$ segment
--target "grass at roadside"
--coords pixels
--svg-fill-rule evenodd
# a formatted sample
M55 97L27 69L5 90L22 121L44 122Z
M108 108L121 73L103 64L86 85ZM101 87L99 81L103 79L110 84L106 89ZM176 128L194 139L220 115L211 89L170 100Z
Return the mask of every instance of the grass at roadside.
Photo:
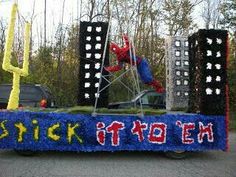
M25 108L24 110L35 112L49 112L62 113L79 114L79 113L84 114L89 114L93 113L93 107L85 106L74 106L76 107L61 108L55 109L49 108L45 109L35 108ZM117 114L137 114L137 115L141 113L140 109L136 108L126 109L112 109L102 108L98 108L96 112L99 113ZM166 113L166 110L154 109L143 109L144 114L147 115L161 115Z
M229 129L233 131L236 131L236 110L232 110L234 109L230 110L229 125Z

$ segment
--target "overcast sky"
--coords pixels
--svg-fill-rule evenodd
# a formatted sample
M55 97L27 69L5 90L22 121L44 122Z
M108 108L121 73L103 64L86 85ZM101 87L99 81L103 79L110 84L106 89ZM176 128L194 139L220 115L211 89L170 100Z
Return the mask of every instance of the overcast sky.
M63 0L47 0L47 38L49 41L53 38L52 34L55 34L58 25L61 20L62 10ZM28 20L30 20L31 14L32 16L33 4L34 0L0 0L0 18L5 20L8 21L9 19L12 5L14 2L18 2L19 11L22 16ZM35 18L33 22L33 37L34 39L38 39L39 31L43 29L44 15L43 16L44 10L44 0L36 0L35 3L35 11L34 13L36 17ZM66 1L65 2L65 9L64 20L63 24L66 25L73 24L71 23L76 22L78 10L77 9L78 7L77 2L80 2L80 0L68 0ZM197 8L194 13L193 19L196 21L199 21L199 16L200 12ZM201 29L203 27L203 23L198 23ZM39 44L39 41L35 41L36 44ZM39 46L33 46L37 48ZM23 20L23 18L20 19Z
M61 20L61 19L63 0L47 0L47 37L49 41L52 36L51 34L55 34L58 25ZM44 0L36 0L35 3L35 18L33 22L33 38L37 38L38 33L42 27L44 22ZM64 23L65 25L70 24L77 19L77 0L67 0L65 4L65 8ZM33 6L33 0L18 0L18 6L20 14L27 20L29 21L31 16L32 16ZM5 20L8 22L10 15L12 4L16 1L12 0L0 0L0 18ZM21 20L23 20L22 16L21 18L20 16ZM35 42L38 43L38 41Z

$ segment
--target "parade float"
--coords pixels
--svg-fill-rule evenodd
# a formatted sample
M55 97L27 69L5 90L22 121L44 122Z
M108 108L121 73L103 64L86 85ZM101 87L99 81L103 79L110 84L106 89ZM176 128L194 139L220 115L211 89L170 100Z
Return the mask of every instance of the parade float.
M130 64L130 70L126 70L115 78L111 75L114 68L109 67L109 31L111 23L99 22L80 22L80 74L78 100L78 106L93 106L90 112L81 112L73 113L40 110L34 111L18 109L20 87L20 77L28 75L29 42L30 30L30 24L26 23L25 36L23 69L11 65L11 49L13 44L15 19L18 5L14 4L8 29L4 59L2 69L13 74L13 87L11 92L7 109L0 111L0 149L6 149L40 151L82 151L86 152L101 151L163 151L173 152L219 150L228 151L228 97L227 74L228 40L227 31L219 30L201 30L189 37L169 37L166 41L166 106L167 110L146 114L142 106L142 100L140 100L140 112L135 114L120 112L102 112L98 109L108 106L108 90L110 85L128 72L132 75L138 92L140 92L138 77L144 74L139 68L138 58L135 54L135 47L131 40L122 48L117 45L112 50L121 61L123 53L116 52L124 47L130 56L126 56L126 62ZM189 109L181 112L172 112L178 108ZM155 83L146 83L155 87Z

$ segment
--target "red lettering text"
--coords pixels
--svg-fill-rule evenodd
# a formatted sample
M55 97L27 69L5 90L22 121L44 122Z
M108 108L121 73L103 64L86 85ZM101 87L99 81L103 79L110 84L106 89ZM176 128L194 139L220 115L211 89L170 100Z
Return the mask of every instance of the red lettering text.
M105 124L102 122L98 122L97 125L97 130L96 134L97 136L97 140L99 144L104 145L105 143L105 138L106 134L105 130L100 130L104 128L105 128Z
M162 144L166 142L166 133L167 125L163 123L154 123L150 125L150 128L148 138L149 142L153 143ZM155 132L157 129L159 132L156 136Z
M192 130L196 129L195 128L195 123L183 123L182 125L182 122L178 121L177 120L176 125L177 125L182 128L182 143L186 144L190 144L194 143L194 139L189 137L192 135L191 134L189 131Z
M212 125L213 127L212 123L208 123L207 126L204 126L202 122L199 122L199 131L198 138L198 142L201 143L203 142L203 138L206 134L208 142L212 142L214 141L213 132Z
M145 123L141 123L141 121L137 120L133 122L133 126L132 131L131 129L132 134L136 134L138 137L139 142L142 142L144 139L143 130L146 130L147 128L147 124Z
M119 146L120 142L120 138L119 133L120 130L124 129L125 125L124 127L124 123L116 121L112 122L106 129L107 133L112 133L112 139L111 137L112 146Z

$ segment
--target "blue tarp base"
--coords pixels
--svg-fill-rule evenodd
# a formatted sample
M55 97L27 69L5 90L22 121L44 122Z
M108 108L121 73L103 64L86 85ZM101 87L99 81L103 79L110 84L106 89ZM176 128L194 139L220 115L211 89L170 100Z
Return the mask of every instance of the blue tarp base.
M50 150L69 151L83 151L87 152L96 151L168 151L181 150L192 151L215 150L227 150L227 139L226 120L225 116L214 116L194 114L166 114L158 116L145 116L141 118L137 116L119 116L109 115L103 116L99 115L95 117L87 114L46 113L26 112L0 112L0 149L12 149L40 151Z

